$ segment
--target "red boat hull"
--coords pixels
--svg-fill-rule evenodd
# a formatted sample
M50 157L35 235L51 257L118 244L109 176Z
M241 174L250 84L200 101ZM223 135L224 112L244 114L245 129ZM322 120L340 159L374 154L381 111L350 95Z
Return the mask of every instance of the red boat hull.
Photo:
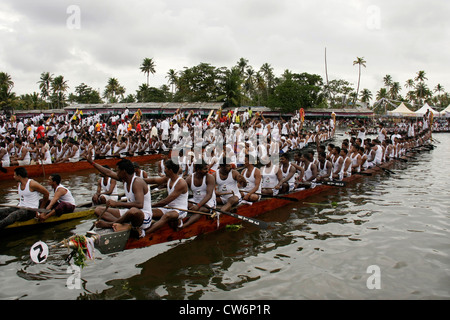
M28 177L37 177L57 173L75 172L85 170L93 169L93 166L86 161L85 160L72 163L70 162L39 165L33 165L23 166L27 169ZM161 154L152 154L148 155L129 157L125 157L125 159L128 159L134 162L142 163L161 159ZM0 181L9 180L13 179L14 171L18 166L4 167L8 170L5 174L0 172ZM110 159L103 159L95 160L95 162L101 165L108 165L113 168L117 162L121 160L121 158L112 158Z
M156 232L147 235L141 239L131 238L130 237L124 249L131 249L147 247L156 244L177 240L187 239L198 235L215 231L231 224L236 224L242 221L225 214L221 214L218 223L216 219L211 219L204 216L198 221L185 229L175 231L169 226L164 226ZM251 205L246 204L238 207L234 212L240 215L253 218L258 216L266 212L294 203L290 201L277 198L271 198L266 200L262 200ZM284 196L294 198L299 200L303 200L312 196L318 194L331 190L337 187L324 185L319 185L314 188L304 190L292 193ZM363 178L362 175L353 175L343 180L347 183ZM382 168L375 168L365 171L368 174L373 173L382 172ZM392 166L393 162L388 162L381 167L388 167Z

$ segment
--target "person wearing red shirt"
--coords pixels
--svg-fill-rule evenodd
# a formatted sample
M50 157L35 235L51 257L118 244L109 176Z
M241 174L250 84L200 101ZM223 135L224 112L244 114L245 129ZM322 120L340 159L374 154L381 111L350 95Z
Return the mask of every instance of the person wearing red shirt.
M36 138L37 140L41 139L45 137L45 131L44 122L45 121L41 120L40 119L39 126L36 131Z

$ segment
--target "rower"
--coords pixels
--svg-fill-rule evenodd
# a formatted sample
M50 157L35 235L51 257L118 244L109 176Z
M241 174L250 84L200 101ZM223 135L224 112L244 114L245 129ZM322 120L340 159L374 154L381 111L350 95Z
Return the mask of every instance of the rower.
M352 161L350 157L348 155L348 151L346 148L342 148L340 154L344 160L343 159L342 172L340 175L341 178L339 179L341 180L346 177L350 177L352 173Z
M279 191L278 189L275 189L275 186L283 179L281 171L278 166L273 164L269 157L265 157L260 160L266 165L261 169L262 181L262 188L261 193L264 195L277 195Z
M282 178L274 188L279 190L280 193L287 193L292 191L295 187L295 177L296 169L290 162L289 155L285 153L285 154L280 155L280 168L282 176Z
M100 172L107 176L124 183L124 189L127 202L107 200L106 207L98 207L94 210L97 215L101 215L102 219L97 222L96 226L100 228L113 228L114 231L122 231L134 228L138 233L139 238L145 236L145 230L151 226L152 220L152 209L150 188L144 180L135 175L134 167L131 161L127 159L120 160L117 164L117 173L94 162L89 158L86 160L91 164Z
M216 208L215 180L214 176L208 173L208 167L206 163L203 159L202 162L194 164L194 173L188 176L186 180L188 186L192 192L193 197L189 203L189 210L211 213L211 209ZM201 216L201 213L191 215L181 228L185 228L199 220Z
M36 218L40 221L44 221L50 217L54 215L59 216L66 213L71 213L75 211L76 205L75 200L71 193L69 189L60 184L61 182L61 176L58 174L50 174L48 181L49 185L53 188L54 194L53 198L47 203L46 209L51 211L47 213L36 214Z
M170 159L165 162L165 177L148 178L143 180L149 184L159 184L167 183L167 188L168 196L154 204L153 205L153 218L160 219L147 230L147 233L152 233L159 229L167 223L174 221L178 221L177 229L183 227L183 219L187 216L188 204L188 185L179 173L180 169L179 165Z
M16 155L10 157L10 165L13 166L23 166L30 165L31 159L30 153L28 148L27 148L22 140L23 139L18 138L15 140L15 144L16 150L18 150Z
M356 144L353 144L351 148L351 152L349 156L351 160L351 168L352 174L357 173L359 173L361 170L362 159L360 153L358 152L360 147Z
M28 178L27 170L23 167L18 167L14 169L13 179L18 183L19 204L18 207L14 206L14 207L0 209L0 230L17 221L23 221L35 218L36 212L28 209L37 209L39 208L44 209L49 197L49 193L46 188L34 180ZM40 200L40 193L42 197Z
M7 149L7 147L5 141L1 141L0 144L0 164L1 168L8 167L10 166L10 154ZM4 171L3 169L2 171Z
M251 163L249 155L246 155L244 165L245 169L243 170L242 175L246 180L247 184L241 191L241 195L243 200L251 202L257 202L261 197L261 178L262 178L260 169L257 168Z
M52 163L51 154L47 144L45 143L44 139L40 139L37 141L38 153L38 157L39 161L43 164L50 164Z
M140 168L140 166L137 162L133 162L133 164L135 171L136 176L137 176L144 179L147 178L148 178L148 176L147 172L146 172Z
M332 165L331 161L326 158L326 153L321 151L318 155L318 160L317 171L318 171L316 180L319 182L325 181L329 181L331 179L332 173Z
M333 167L332 178L334 180L342 180L342 171L344 163L344 160L340 153L341 153L341 151L340 147L336 146L333 149L333 159L332 163Z
M238 183L244 187L248 184L245 178L235 170L233 170L230 162L228 158L223 157L218 169L215 174L216 178L216 187L217 203L223 205L222 210L227 212L234 205L238 203L241 199L241 195L238 187Z
M92 198L93 205L104 204L109 200L118 201L117 182L116 180L109 177L104 174L105 173L100 172L101 177L98 181L97 186L97 191ZM108 165L104 165L103 167L110 170L110 168Z
M377 165L381 164L382 163L383 155L383 150L378 139L374 139L373 141L373 145L372 149L375 151L375 155L374 164Z
M311 153L307 152L302 155L302 161L304 164L305 169L304 174L302 180L301 180L297 182L295 187L306 187L308 188L312 186L312 185L316 180L318 172L317 171L317 167L315 163L314 162L313 156Z

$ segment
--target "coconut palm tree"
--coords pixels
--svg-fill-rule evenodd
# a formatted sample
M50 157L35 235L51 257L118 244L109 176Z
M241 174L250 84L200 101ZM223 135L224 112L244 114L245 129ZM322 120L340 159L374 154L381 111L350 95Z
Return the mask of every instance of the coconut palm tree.
M389 92L390 97L391 99L396 100L398 98L398 94L399 94L401 90L401 86L399 82L393 82L391 85Z
M6 93L9 94L14 86L14 82L13 82L11 77L8 73L2 72L0 72L0 87L3 91L4 89Z
M106 88L105 86L104 97L111 103L116 102L118 101L117 96L119 96L123 99L125 92L126 91L124 87L120 85L120 84L116 78L110 78L107 83Z
M392 84L392 77L391 75L387 75L383 78L384 84L388 89L389 90Z
M367 89L363 89L361 93L361 97L360 101L364 103L369 103L373 96L371 91Z
M53 74L51 74L48 72L43 72L40 77L40 81L36 82L39 84L39 88L41 91L41 97L45 100L47 100L49 98L50 94L50 90L51 84L53 81Z
M405 88L407 89L411 89L415 87L414 80L412 79L408 79L405 84Z
M168 78L168 82L172 89L172 95L174 92L174 88L176 85L178 80L176 71L174 69L170 69L165 77Z
M151 72L152 76L156 71L155 68L156 66L154 60L153 62L153 58L144 58L144 59L140 67L141 72L143 72L147 77L147 86L149 83L149 75Z
M363 57L357 57L357 58L353 63L353 65L357 65L359 66L358 81L356 94L353 105L356 106L356 102L358 98L360 84L361 72L361 66L366 67L366 62Z
M416 82L422 82L426 80L428 80L428 78L426 78L426 72L424 71L419 71L418 70L417 75L415 79Z
M65 100L65 93L69 88L67 82L62 75L55 77L51 83L51 89L56 100L57 106L57 108L60 108L64 106Z

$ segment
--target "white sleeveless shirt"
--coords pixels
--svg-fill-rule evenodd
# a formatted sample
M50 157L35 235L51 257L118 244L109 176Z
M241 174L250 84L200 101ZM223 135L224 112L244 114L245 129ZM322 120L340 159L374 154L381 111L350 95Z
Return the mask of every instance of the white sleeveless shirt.
M274 165L270 166L272 167L268 167L264 166L265 167L261 170L262 176L262 188L274 188L278 183L278 176L277 178L278 167ZM270 171L267 170L267 168L270 168Z
M141 209L146 215L150 215L150 219L152 214L151 197L151 195L150 188L146 194L144 194L144 201L143 208ZM135 201L135 197L134 193L132 189L133 184L137 176L133 176L130 186L130 187L128 191L128 186L126 182L124 182L124 187L125 195L127 199L128 202L133 202Z
M20 199L19 206L34 208L39 208L40 193L36 191L30 191L29 185L32 180L30 179L29 178L25 186L24 190L22 190L21 185L19 182L18 192Z
M70 190L63 186L64 185L60 185L55 189L55 193L60 187L68 191L67 192L65 195L61 196L59 200L62 202L67 202L75 206L76 205L75 200L70 191Z
M220 176L219 170L217 171L216 172L216 182L219 192L222 193L234 192L234 195L241 199L241 196L236 180L233 179L232 174L232 170L230 170L229 174L225 180L222 180ZM228 198L233 195L223 195L227 198Z
M254 167L250 175L250 177L247 177L248 169L247 171L247 167L242 174L245 179L246 179L247 183L247 185L243 189L244 191L248 191L252 190L255 186L256 182L255 175L256 167ZM261 192L261 181L256 192L259 193Z
M189 194L187 190L185 193L180 194L177 198L170 202L167 206L180 209L187 209L188 207L188 196ZM178 178L173 184L171 188L170 185L171 179L168 180L167 185L167 191L169 195L175 190L175 188L176 184L180 181L181 177L178 177Z
M193 202L197 203L197 204L203 199L207 192L206 175L203 178L201 186L196 186L194 180L194 175L192 175L191 178L191 187L190 185L193 195ZM214 208L216 205L216 197L214 189L211 197L206 204L209 207Z

